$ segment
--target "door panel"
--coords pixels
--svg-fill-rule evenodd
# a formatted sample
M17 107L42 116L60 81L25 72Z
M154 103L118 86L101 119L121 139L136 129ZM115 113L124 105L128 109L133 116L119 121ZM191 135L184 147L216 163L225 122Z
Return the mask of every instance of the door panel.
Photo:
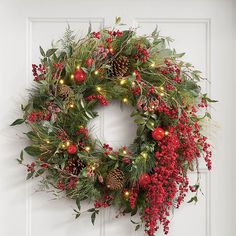
M90 21L94 31L104 26L113 26L115 16L121 16L124 23L138 28L138 34L151 33L157 25L163 36L169 36L175 40L172 45L178 52L186 52L184 59L190 62L203 72L203 76L208 78L211 83L203 82L203 90L211 94L213 98L222 101L210 111L221 127L214 124L212 129L207 129L215 148L213 172L209 174L203 162L200 166L202 194L199 197L198 205L183 204L182 208L174 212L170 227L170 236L183 236L187 235L196 236L233 236L234 232L232 219L234 211L232 207L233 199L233 138L232 134L233 120L233 112L231 108L233 104L232 45L232 34L233 30L232 19L233 13L232 8L233 0L199 1L195 0L163 1L126 1L122 0L114 2L106 0L102 1L89 0L85 1L55 1L1 0L0 5L0 23L2 34L0 38L0 47L3 55L0 59L1 71L0 106L1 110L0 117L0 143L1 147L0 172L1 193L0 198L0 235L9 236L17 234L21 236L30 236L49 235L53 236L98 235L103 236L111 234L115 236L125 235L139 236L144 234L142 230L136 232L128 217L121 217L117 219L115 209L105 209L97 219L94 228L91 224L89 214L82 215L78 221L74 220L73 211L74 203L68 199L52 200L53 196L42 192L35 192L37 181L24 183L24 170L16 165L14 160L18 155L27 142L20 133L24 128L11 128L7 127L21 112L14 112L19 102L24 103L26 95L26 89L32 84L31 63L39 63L39 45L46 49L51 46L51 40L56 40L62 36L67 24L79 35L85 35ZM120 108L115 100L108 108L97 108L100 116L90 124L95 136L117 148L122 145L129 144L134 140L136 127L129 116L132 108L128 107ZM191 182L196 178L196 173L191 173ZM161 231L156 235L164 235ZM89 207L85 202L84 208Z

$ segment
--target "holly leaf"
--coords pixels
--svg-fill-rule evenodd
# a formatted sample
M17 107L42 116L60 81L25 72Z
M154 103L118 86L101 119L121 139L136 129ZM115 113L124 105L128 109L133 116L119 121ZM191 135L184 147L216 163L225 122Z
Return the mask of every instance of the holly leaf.
M9 126L13 126L18 125L24 123L25 120L23 119L17 119Z
M38 156L42 153L40 149L37 147L31 146L29 146L24 149L26 153L32 156Z

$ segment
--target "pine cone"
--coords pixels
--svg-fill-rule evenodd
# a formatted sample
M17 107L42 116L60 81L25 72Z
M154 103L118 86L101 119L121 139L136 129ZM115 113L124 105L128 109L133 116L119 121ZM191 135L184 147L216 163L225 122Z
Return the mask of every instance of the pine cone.
M108 174L106 178L106 185L109 189L113 190L117 190L123 188L125 180L124 175L124 174L120 169L116 168L116 169L111 170Z
M73 157L69 157L68 161L65 167L64 168L64 169L67 173L75 175L79 175L79 174L81 171L85 166L84 164L78 157L74 156Z
M128 70L129 61L127 57L125 56L120 56L115 59L114 60L111 65L111 69L109 71L109 76L112 77L121 77L125 75Z
M58 89L57 93L58 91L58 96L63 97L61 98L66 99L72 91L72 89L67 85L61 84L63 85L59 85L58 88Z

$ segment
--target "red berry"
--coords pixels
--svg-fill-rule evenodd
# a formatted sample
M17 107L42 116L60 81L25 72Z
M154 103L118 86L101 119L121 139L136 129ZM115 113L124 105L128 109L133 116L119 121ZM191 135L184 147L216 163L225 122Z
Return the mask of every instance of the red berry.
M87 67L91 67L93 65L94 61L92 58L88 58L85 62L87 66Z
M77 82L81 83L85 81L86 79L86 73L81 69L79 69L75 71L74 76L74 80Z
M146 187L150 184L151 180L150 176L146 173L145 173L141 175L139 179L139 185L143 188L148 188Z
M161 140L165 135L165 133L164 129L160 128L156 128L152 131L152 135L153 139L157 140Z
M68 146L67 151L69 154L75 154L77 151L77 146L74 144L72 144Z

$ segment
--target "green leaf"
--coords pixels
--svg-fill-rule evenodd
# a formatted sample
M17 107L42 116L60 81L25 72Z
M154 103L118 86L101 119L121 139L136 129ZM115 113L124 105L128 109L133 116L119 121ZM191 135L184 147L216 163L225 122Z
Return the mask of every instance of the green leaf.
M43 174L46 170L47 169L39 169L36 173L35 175L38 176Z
M22 164L23 160L23 149L20 154L20 158L17 159L18 163L21 164Z
M87 35L89 35L90 34L92 30L92 26L91 22L89 22L89 26Z
M96 215L96 213L94 211L91 216L91 221L94 226Z
M23 149L20 154L20 159L23 160Z
M146 125L148 129L153 130L154 128L154 122L150 120L149 120Z
M40 149L37 147L31 146L29 146L24 149L26 153L27 153L32 156L38 156L42 153Z
M141 136L145 128L145 125L140 125L137 130L137 136Z
M23 119L18 119L14 121L10 126L13 126L18 125L24 123L25 120Z
M86 211L88 212L94 212L95 210L95 208L91 208Z
M204 99L208 102L212 103L219 102L217 100L213 100L207 97Z
M78 197L76 200L76 204L79 210L81 209L80 199Z
M39 46L41 55L44 57L47 55L45 53L41 46Z
M117 160L116 156L112 155L108 155L109 158L113 160Z
M54 54L57 50L58 49L53 48L51 49L49 49L46 53L46 57L49 57Z
M198 200L197 196L195 196L191 198L187 203L190 203L194 201L196 204Z
M208 112L206 112L205 115L205 117L207 117L211 119L211 114Z
M140 227L139 223L135 228L135 231L137 231Z
M34 173L35 172L31 172L27 174L26 180L27 180L33 177Z
M79 218L81 214L82 213L77 213L75 217L75 219Z
M138 124L144 124L145 123L144 119L138 118L139 119L135 119L134 122Z

